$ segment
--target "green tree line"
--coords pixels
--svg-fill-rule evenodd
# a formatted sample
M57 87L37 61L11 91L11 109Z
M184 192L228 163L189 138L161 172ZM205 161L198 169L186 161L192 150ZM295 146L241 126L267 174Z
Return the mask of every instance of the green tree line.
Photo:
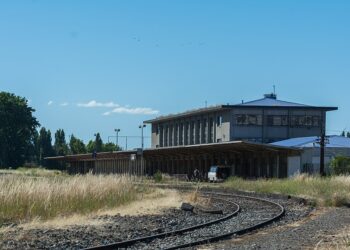
M28 101L24 98L7 92L0 92L0 167L10 167L15 168L26 164L35 165L39 165L50 168L64 169L66 165L51 161L45 160L45 157L58 156L62 156L70 154L80 154L97 152L116 151L122 149L114 143L103 143L99 133L95 134L95 139L90 141L86 144L80 139L73 135L69 135L69 142L67 142L65 133L63 129L58 129L55 133L53 138L50 130L40 126L39 122L33 114L36 110L28 105Z

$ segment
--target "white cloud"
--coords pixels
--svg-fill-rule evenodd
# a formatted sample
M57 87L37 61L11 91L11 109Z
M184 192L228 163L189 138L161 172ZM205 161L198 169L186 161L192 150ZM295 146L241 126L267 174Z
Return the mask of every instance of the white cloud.
M149 108L139 107L135 108L123 107L118 107L112 110L113 111L103 113L103 115L109 115L112 113L125 114L129 114L140 115L138 114L147 115L154 115L160 113L158 112L160 111Z
M94 100L92 100L86 103L78 103L77 106L79 107L92 108L101 107L105 107L112 108L119 107L121 106L113 102L108 102L104 103L98 102Z
M59 105L61 106L68 106L70 104L68 102L64 102Z
M113 102L98 102L95 100L91 100L91 101L84 103L78 103L77 105L78 107L91 108L114 108L113 110L107 111L101 114L104 116L108 116L114 113L121 114L128 114L141 115L139 114L146 115L152 115L157 114L160 112L158 110L150 109L152 108L140 107L133 108L129 105L121 106L120 105Z
M46 104L49 106L53 104L53 101L51 100Z

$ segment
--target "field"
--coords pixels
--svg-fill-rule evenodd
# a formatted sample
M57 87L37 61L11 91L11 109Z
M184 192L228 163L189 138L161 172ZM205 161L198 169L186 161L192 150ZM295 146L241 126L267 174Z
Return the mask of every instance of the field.
M44 171L45 175L43 177L41 171L39 175L11 174L4 174L0 176L0 222L10 222L26 221L36 219L46 220L58 216L65 216L75 214L85 214L103 209L113 208L130 202L139 199L142 194L146 193L149 189L133 185L130 177L109 175L103 176L90 175L78 176L68 176Z
M350 176L338 176L322 178L317 176L299 175L292 178L286 179L269 179L247 180L241 178L233 177L229 178L225 183L221 184L222 186L239 190L250 191L261 193L276 193L301 197L306 198L314 202L315 205L322 206L341 206L350 204Z
M37 168L31 169L22 168L17 170L0 170L0 223L51 219L59 216L84 215L103 210L113 209L137 201L141 201L144 196L155 191L147 185L134 185L132 177L111 175L98 175L70 176L60 172ZM322 178L315 176L300 175L287 179L269 179L247 180L233 176L223 183L217 184L202 183L198 186L221 187L230 188L238 190L262 193L276 193L306 198L318 206L341 206L350 204L350 176L339 176ZM159 182L174 184L174 180L170 178L164 178Z

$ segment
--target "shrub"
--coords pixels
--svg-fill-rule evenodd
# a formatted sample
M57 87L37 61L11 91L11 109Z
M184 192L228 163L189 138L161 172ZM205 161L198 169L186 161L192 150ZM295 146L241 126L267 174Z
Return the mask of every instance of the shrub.
M350 174L350 157L340 156L336 156L331 162L331 168L332 174L337 175L345 175Z
M158 169L157 171L154 175L154 178L155 182L160 183L158 182L162 182L163 178L162 174Z

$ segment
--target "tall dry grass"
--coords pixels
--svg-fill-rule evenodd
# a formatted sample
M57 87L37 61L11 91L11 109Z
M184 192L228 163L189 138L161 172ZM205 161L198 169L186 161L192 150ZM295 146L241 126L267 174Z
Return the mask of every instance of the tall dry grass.
M83 214L105 208L110 208L118 206L134 200L138 197L138 193L143 191L141 187L137 187L131 183L130 177L110 175L106 176L86 175L82 176L64 177L60 176L54 177L46 177L34 178L18 175L10 175L8 176L0 176L0 222L26 220L35 218L46 219L60 215L64 216L76 213Z
M309 176L304 174L295 176L293 178L283 179L269 179L247 180L241 178L233 177L229 178L223 185L232 188L240 190L251 191L262 193L276 193L297 196L314 200L317 205L326 206L341 206L350 203L350 176L335 176L322 178L318 176Z

